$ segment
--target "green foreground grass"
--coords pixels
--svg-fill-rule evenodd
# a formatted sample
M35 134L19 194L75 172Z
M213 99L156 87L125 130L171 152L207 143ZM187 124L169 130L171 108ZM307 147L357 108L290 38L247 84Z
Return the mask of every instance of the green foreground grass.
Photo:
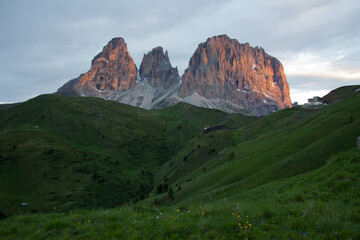
M280 180L266 184L249 192L220 200L201 204L161 207L140 203L133 205L104 210L81 210L62 212L55 208L51 213L39 214L22 214L0 221L0 239L7 239L360 239L360 182L360 153L355 148L332 157L326 165L314 171L300 175L284 180Z

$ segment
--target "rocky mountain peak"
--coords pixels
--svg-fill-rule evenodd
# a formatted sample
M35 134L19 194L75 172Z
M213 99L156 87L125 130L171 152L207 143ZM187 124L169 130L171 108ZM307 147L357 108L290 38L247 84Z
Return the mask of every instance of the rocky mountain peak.
M127 46L123 38L113 38L103 49L99 54L94 57L91 68L88 72L79 78L78 85L80 87L86 85L94 86L98 90L104 91L111 90L125 90L130 88L134 86L136 82L137 74L137 70L134 62L127 49Z
M120 37L115 37L117 38L113 38L103 49L100 53L93 58L92 63L93 64L97 59L102 58L106 59L107 60L114 60L118 59L121 55L128 53L127 46L124 39Z
M180 80L178 70L171 65L168 52L159 46L144 55L138 72L133 60L128 51L124 38L114 38L105 46L101 52L94 57L89 71L70 81L58 90L59 94L75 96L74 95L99 97L149 109L165 107L181 101L207 108L216 108L228 112L239 112L256 115L265 115L283 108L291 106L289 87L285 76L283 67L279 60L269 55L260 47L253 47L248 43L242 44L226 35L221 35L208 38L205 42L200 43L189 61L188 67Z
M227 106L227 111L236 111L240 108L248 109L252 114L263 115L291 105L291 101L289 95L289 87L281 63L276 59L265 53L263 49L258 47L252 48L249 43L241 44L236 39L231 39L226 35L221 35L210 38L208 38L206 42L199 44L191 59L182 79L183 83L179 92L180 99L195 94L208 100L216 101L221 98L221 102L225 101ZM197 101L202 101L201 98L194 98L189 102L197 105L202 105Z
M151 86L162 86L166 89L178 83L179 79L178 69L171 66L167 50L164 54L163 48L159 46L151 50L151 51L144 55L140 66L139 71L140 78L144 81L148 82Z

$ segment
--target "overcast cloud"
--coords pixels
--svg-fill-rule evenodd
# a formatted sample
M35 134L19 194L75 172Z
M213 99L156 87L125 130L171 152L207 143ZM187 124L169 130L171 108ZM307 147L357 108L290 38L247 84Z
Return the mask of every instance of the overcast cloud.
M114 37L124 37L131 55L139 68L143 54L158 46L167 49L173 66L178 66L181 75L198 44L215 35L226 34L242 43L248 42L253 46L261 46L269 54L279 59L283 64L290 87L292 100L303 102L314 95L323 95L330 90L340 86L360 83L360 0L304 0L300 1L284 0L240 0L236 1L226 0L192 0L170 1L166 0L152 1L124 1L54 0L10 1L0 0L0 102L14 102L23 101L41 94L54 92L67 81L89 70L92 58Z

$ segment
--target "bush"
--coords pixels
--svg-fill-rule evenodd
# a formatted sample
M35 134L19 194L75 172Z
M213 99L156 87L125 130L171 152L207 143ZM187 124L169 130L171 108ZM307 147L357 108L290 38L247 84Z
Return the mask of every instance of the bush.
M235 158L235 153L232 151L233 152L229 153L228 158L228 160L231 160Z
M171 187L169 187L168 192L168 196L171 201L174 200L173 192L173 188Z
M163 193L163 188L162 184L159 184L156 190L157 195L158 194Z

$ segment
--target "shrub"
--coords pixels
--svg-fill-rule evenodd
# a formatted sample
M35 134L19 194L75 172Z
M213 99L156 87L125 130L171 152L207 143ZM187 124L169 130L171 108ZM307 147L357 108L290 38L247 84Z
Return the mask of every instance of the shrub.
M158 194L163 193L163 188L162 184L159 184L156 190L157 195Z

